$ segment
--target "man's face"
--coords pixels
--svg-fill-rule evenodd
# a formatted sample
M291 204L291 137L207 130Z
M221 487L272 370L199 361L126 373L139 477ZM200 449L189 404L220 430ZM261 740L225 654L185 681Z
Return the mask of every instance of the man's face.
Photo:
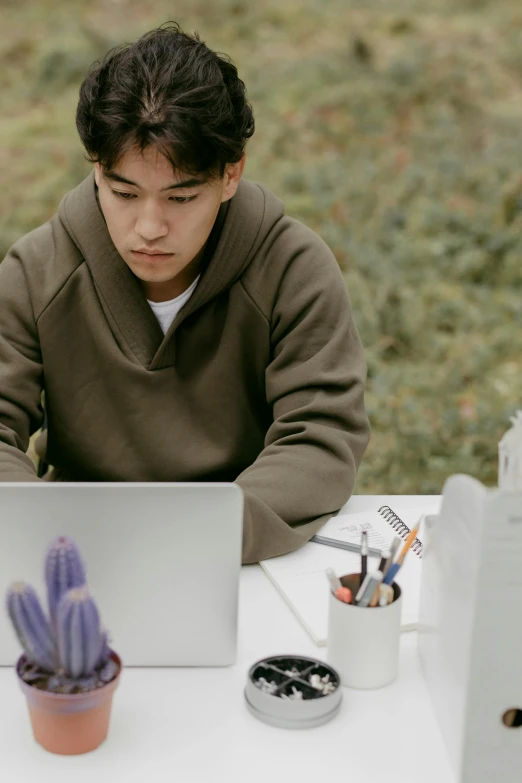
M153 147L147 147L142 154L139 150L126 153L119 161L112 172L105 171L98 163L94 164L100 204L111 238L117 250L134 275L141 281L145 295L152 301L166 301L182 293L197 276L204 249L221 204L235 195L244 167L245 155L239 163L228 166L223 178L212 182L199 184L187 176L173 174L170 162ZM115 175L134 184L130 184L115 180ZM147 256L142 250L164 255ZM183 187L170 187L187 182Z

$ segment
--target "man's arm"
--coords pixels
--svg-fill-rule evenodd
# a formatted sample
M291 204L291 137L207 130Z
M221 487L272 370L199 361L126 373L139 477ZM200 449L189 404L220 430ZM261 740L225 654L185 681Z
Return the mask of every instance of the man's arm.
M23 265L17 252L13 246L0 264L0 481L38 481L33 463L26 453L30 437L42 425L43 413L40 403L43 380L42 360L36 324Z
M265 447L253 464L235 479L245 492L243 563L251 563L288 552L307 542L326 521L346 503L352 493L357 469L369 440L370 428L364 405L364 387L366 379L366 364L360 339L352 317L349 298L344 280L334 256L325 245L315 249L320 253L320 263L314 264L308 249L305 263L296 258L290 263L283 276L271 320L272 359L266 370L266 400L272 407L274 420L265 437Z

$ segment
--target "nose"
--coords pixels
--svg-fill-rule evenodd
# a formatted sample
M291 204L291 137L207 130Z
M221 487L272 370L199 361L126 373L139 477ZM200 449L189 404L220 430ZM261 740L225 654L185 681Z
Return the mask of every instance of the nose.
M163 214L163 210L159 207L152 204L145 204L141 209L136 221L135 231L142 239L144 244L150 245L154 245L156 240L167 235L168 231L168 224Z

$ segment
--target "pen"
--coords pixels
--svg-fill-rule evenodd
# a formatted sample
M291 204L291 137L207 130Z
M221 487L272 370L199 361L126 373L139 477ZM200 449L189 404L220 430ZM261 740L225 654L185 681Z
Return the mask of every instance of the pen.
M400 538L396 537L393 541L390 547L390 556L387 561L383 570L384 577L386 575L389 569L393 563L397 554L398 550L402 543Z
M365 580L361 583L358 591L356 594L354 603L358 606L359 602L367 589L370 583L371 579L371 575L367 574Z
M381 553L381 559L378 568L385 573L386 568L386 564L389 559L391 559L391 550L388 546L388 548L383 549Z
M357 594L355 601L356 605L364 608L368 606L373 596L375 591L380 583L383 575L381 571L375 571L373 572L369 572L366 577Z
M315 535L309 540L312 542L343 549L357 553L361 553L361 545L336 539L324 537L319 535ZM368 555L374 557L380 557L381 553L381 550L369 547L368 550Z
M363 531L361 535L361 584L365 580L367 573L368 544L368 536L367 531Z
M396 562L392 564L384 578L382 583L392 585L396 575L403 563L406 555L410 547L417 535L419 528L417 527L413 527L406 541L403 549Z

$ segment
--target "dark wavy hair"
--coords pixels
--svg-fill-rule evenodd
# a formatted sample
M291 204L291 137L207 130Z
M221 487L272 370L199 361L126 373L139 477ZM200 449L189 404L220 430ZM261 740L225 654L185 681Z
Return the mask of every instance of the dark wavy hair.
M94 62L80 88L76 117L76 127L90 163L98 162L108 172L128 150L137 149L141 151L152 145L169 160L174 171L194 176L203 175L210 180L223 177L227 165L240 161L247 141L254 133L255 127L252 106L247 102L245 85L229 57L208 48L196 32L192 35L183 32L176 22L166 22L158 28L147 33L133 43L118 45L109 50L102 60Z

